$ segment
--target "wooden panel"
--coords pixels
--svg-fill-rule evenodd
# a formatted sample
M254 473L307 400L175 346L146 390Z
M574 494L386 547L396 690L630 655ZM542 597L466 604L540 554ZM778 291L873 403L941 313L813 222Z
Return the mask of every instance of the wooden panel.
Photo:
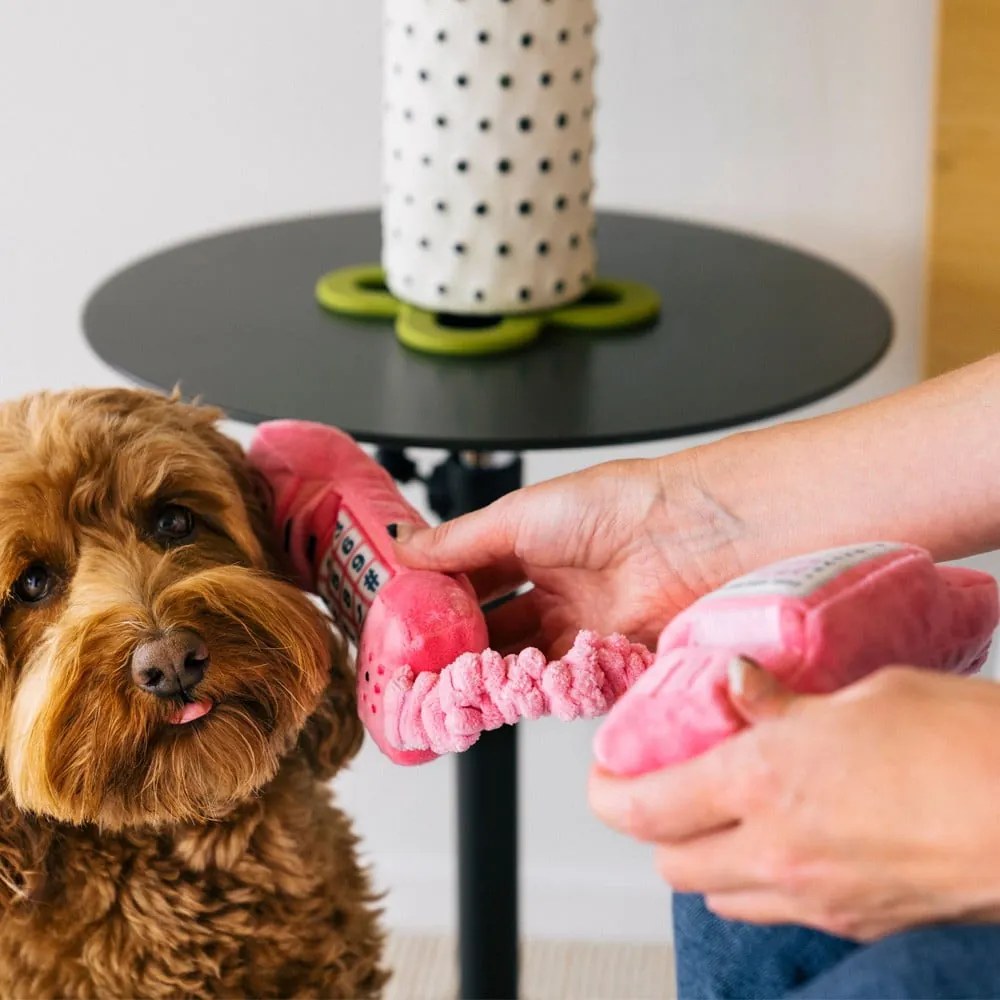
M1000 350L1000 0L941 0L939 16L938 80L929 258L926 369L931 376Z

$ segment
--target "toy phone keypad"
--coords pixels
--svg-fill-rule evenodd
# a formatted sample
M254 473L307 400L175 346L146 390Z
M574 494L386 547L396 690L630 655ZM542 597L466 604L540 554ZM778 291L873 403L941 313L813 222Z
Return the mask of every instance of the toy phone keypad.
M331 546L321 566L317 589L336 620L352 641L357 642L365 617L381 586L390 577L390 572L376 557L370 540L344 507L338 513Z

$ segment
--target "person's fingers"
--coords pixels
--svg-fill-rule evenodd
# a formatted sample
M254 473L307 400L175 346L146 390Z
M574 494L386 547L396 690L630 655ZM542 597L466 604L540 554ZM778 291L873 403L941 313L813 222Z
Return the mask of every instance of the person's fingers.
M540 645L542 637L542 628L538 597L535 591L531 590L504 602L486 613L486 621L489 632L491 647L504 654L519 651L529 646Z
M688 762L634 778L623 779L610 776L598 769L592 771L589 787L590 806L599 818L610 826L639 840L654 842L677 841L718 831L737 823L741 818L733 792L734 770L738 764L731 750L740 740L732 740Z
M758 849L752 842L746 826L736 825L714 833L680 842L659 845L654 853L657 872L676 892L703 894L757 891L768 886L767 875L757 860Z
M718 916L728 920L760 924L802 923L801 904L783 892L763 889L751 889L728 892L710 892L705 895L705 906Z
M796 694L785 687L772 675L748 658L736 656L728 665L728 690L731 703L744 720L750 724L783 716L805 701L805 697Z
M485 605L513 594L527 582L523 566L516 557L511 556L492 565L471 571L468 575L470 581L481 603Z
M445 572L467 572L504 563L513 556L517 525L510 515L510 505L502 499L482 509L432 527L422 527L406 524L394 525L395 553L400 562L411 568L434 570Z

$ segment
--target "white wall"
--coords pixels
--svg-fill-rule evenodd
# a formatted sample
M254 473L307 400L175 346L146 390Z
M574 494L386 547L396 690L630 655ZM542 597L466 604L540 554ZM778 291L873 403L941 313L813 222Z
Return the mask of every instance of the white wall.
M97 282L130 258L189 235L262 218L375 203L377 193L379 3L330 0L137 2L133 0L47 0L43 3L0 3L0 399L38 388L119 381L86 350L79 331L79 306ZM811 412L881 394L913 380L917 369L933 53L933 0L604 0L599 145L600 204L692 216L762 233L814 250L866 276L890 301L899 326L896 346L874 374ZM586 813L583 791L592 727L536 724L523 731L524 925L538 933L658 938L666 934L666 895L650 875L647 853L602 830ZM452 765L448 760L417 771L394 770L368 752L343 784L344 797L357 816L397 924L445 926L453 919ZM542 478L616 454L653 454L661 445L638 448L536 455L529 462L529 479Z

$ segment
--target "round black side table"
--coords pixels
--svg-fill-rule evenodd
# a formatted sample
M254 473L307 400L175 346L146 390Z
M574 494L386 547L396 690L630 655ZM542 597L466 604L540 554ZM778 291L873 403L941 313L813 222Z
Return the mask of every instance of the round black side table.
M380 257L379 215L368 211L264 224L204 238L148 257L110 278L88 301L82 320L87 338L99 357L137 382L168 390L177 383L242 420L293 418L331 423L395 456L406 447L442 448L450 453L445 484L449 517L489 501L520 483L520 460L496 469L488 453L639 442L731 426L812 402L852 382L878 362L891 341L891 317L884 303L868 286L830 264L777 244L722 230L643 216L611 213L599 214L600 274L645 282L662 296L662 316L652 328L623 335L550 332L521 352L482 358L433 357L412 352L398 343L390 326L332 316L316 306L312 287L323 272ZM461 997L471 1000L517 996L516 729L491 732L458 760Z

